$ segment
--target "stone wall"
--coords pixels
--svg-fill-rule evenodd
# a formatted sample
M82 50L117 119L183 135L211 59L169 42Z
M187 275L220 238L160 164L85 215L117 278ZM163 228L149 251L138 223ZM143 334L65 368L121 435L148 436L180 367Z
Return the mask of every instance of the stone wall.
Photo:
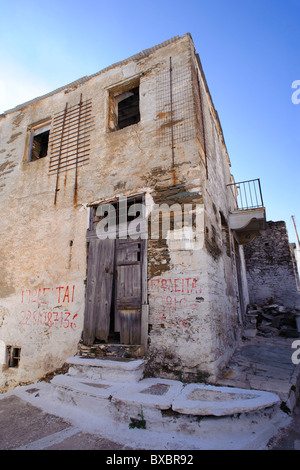
M295 274L295 267L292 259L286 226L284 221L280 221L276 222L268 221L266 230L252 241L244 246L244 250L246 261L247 274L250 302L251 304L258 303L258 304L265 303L272 299L276 303L282 304L290 307L300 304L300 296L297 290L297 284Z

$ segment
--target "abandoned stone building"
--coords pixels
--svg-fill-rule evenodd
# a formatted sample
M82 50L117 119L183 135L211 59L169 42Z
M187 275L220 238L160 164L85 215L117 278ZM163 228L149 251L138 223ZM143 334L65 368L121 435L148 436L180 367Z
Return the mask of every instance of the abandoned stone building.
M146 358L146 374L171 378L208 377L212 382L228 361L240 337L244 316L249 300L243 246L255 237L265 225L265 211L258 181L234 183L221 126L190 34L172 39L6 112L0 116L0 265L0 390L38 379L63 365L67 358L80 354ZM249 188L255 201L239 207L236 195Z

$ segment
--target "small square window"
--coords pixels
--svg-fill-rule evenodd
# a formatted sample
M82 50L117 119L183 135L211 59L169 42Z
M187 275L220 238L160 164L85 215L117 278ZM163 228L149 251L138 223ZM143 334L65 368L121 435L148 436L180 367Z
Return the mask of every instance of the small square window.
M113 131L121 129L136 124L140 121L140 108L139 87L137 83L133 84L135 85L120 87L110 92L110 105L109 128Z
M7 346L7 364L8 368L18 368L19 366L20 359L21 355L21 347Z
M36 127L32 127L30 131L30 137L28 157L28 162L36 161L47 156L50 130L50 123L42 126Z

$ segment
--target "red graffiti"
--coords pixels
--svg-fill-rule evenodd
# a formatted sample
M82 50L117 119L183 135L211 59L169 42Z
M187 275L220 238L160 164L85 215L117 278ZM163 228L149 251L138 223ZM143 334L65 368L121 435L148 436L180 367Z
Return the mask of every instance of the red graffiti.
M188 316L193 307L197 307L197 303L193 300L187 300L185 297L179 298L177 296L169 295L166 296L162 295L152 295L152 299L155 306L160 306L161 311L160 311L153 315L153 322L157 324L162 324L170 326L182 326L186 328L191 325L190 319L189 321Z
M198 280L195 278L159 278L157 279L151 279L151 291L157 291L164 292L169 291L174 293L189 294L201 294L201 288L198 284Z
M29 326L45 325L50 328L54 327L63 328L68 329L66 328L76 329L76 325L75 321L78 315L77 313L73 314L69 312L63 311L51 311L37 310L33 311L29 310L24 310L20 313L22 317L18 324L22 325Z
M47 304L47 299L50 295L54 296L54 301L57 303L70 303L74 302L75 290L75 285L70 286L68 285L66 286L61 286L50 288L46 287L37 289L27 289L22 291L22 304L26 304L35 302L39 302L39 304Z

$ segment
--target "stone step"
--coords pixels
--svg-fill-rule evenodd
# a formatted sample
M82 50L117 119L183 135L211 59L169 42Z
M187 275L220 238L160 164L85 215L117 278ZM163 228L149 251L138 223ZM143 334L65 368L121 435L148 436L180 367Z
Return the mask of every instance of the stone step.
M114 343L110 344L96 343L90 346L86 346L81 341L78 346L79 355L83 357L96 358L102 359L103 358L111 359L112 358L123 358L140 359L144 357L144 350L141 346L135 345L122 345Z
M109 358L94 359L79 356L75 356L68 359L69 368L68 375L76 377L80 377L95 380L101 380L111 382L124 382L131 383L140 381L143 377L144 369L146 362L141 359Z
M235 433L249 439L249 434L260 443L272 437L275 429L285 424L287 416L279 409L279 399L272 393L196 384L186 385L179 381L157 378L147 378L134 383L113 382L66 374L53 377L52 382L52 400L63 405L64 411L68 410L70 416L78 410L86 413L89 418L100 427L106 426L110 429L125 429L127 434L134 431L141 432L145 429L165 436L167 434L188 439L196 439L196 446L201 440L202 446L205 439L213 439L220 440L221 447L223 438L232 434L234 420Z

